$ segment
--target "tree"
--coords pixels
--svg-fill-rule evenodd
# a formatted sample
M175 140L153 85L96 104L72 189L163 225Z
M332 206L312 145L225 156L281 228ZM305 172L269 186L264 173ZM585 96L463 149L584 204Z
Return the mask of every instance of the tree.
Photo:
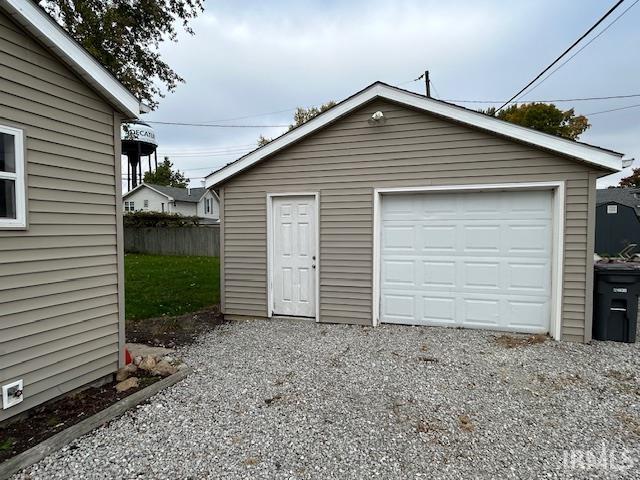
M619 185L621 187L627 187L640 188L640 168L634 168L631 175L620 180Z
M290 131L307 122L327 110L336 105L335 101L332 100L323 104L319 107L312 106L307 108L299 107L295 111L293 119L293 124L289 124L288 131ZM258 146L261 147L272 141L272 139L260 135L257 142Z
M513 104L506 108L501 110L496 114L494 106L483 112L487 114L503 120L554 135L574 140L578 139L579 136L591 126L588 122L587 116L579 115L575 115L574 109L563 111L559 109L553 104L539 103L531 103L527 104Z
M170 92L174 91L178 83L183 83L184 79L177 74L161 57L158 51L158 45L165 40L177 41L176 21L180 20L185 31L194 34L188 25L190 21L203 11L203 0L41 0L40 4L63 28L120 81L140 100L155 108L158 104L156 98L164 98L164 91L155 83L156 79Z
M178 170L174 171L172 162L166 156L164 160L155 171L149 171L144 174L143 182L147 183L173 187L186 188L188 184L188 179Z

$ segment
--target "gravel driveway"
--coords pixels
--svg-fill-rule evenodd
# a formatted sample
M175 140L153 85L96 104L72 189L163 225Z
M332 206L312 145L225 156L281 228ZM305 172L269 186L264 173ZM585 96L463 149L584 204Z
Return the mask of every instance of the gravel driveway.
M547 342L510 348L497 341L493 332L388 325L375 328L315 324L302 321L252 321L221 326L181 353L197 371L179 384L154 397L152 401L54 454L17 477L26 479L179 478L496 478L640 478L640 401L640 346L597 342L592 345Z

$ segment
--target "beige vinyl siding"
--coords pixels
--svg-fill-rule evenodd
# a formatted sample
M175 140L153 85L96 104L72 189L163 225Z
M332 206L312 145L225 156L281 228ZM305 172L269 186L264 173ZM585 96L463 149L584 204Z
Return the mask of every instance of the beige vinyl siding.
M0 124L22 128L25 134L28 208L26 230L0 230L0 384L23 378L25 400L17 406L0 412L0 421L36 405L101 378L117 369L119 347L118 254L116 239L117 197L114 133L119 129L119 117L110 106L52 55L0 12Z
M372 323L373 188L440 185L552 181L566 180L565 262L563 283L562 332L564 338L584 340L585 336L585 299L591 296L587 279L589 248L587 240L589 191L600 171L568 158L382 100L376 100L267 159L250 169L224 183L224 291L225 313L230 316L267 316L266 194L273 192L320 192L320 321L367 324ZM376 110L384 111L385 125L372 125L367 121Z

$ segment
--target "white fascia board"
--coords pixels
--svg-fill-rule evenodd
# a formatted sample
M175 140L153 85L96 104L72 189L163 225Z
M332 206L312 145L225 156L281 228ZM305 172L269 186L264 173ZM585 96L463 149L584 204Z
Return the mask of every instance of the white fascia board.
M27 0L0 0L0 5L6 8L14 19L48 47L92 86L114 104L114 106L132 118L137 118L141 112L141 104L139 100L82 47L78 44L44 11L34 2Z
M205 179L205 187L209 188L249 167L264 157L269 155L283 148L355 109L364 103L378 96L377 84L344 101L318 116L289 132L222 169L209 175Z
M383 84L376 83L297 128L223 168L208 175L205 179L205 188L210 188L248 168L263 158L301 139L307 135L345 115L375 98L381 98L406 105L465 124L576 158L588 163L615 171L622 170L622 155L544 133L528 128L506 122L478 112L455 106Z
M543 148L574 157L589 163L617 171L622 170L622 154L606 151L599 148L545 133L498 119L485 114L424 97L419 95L387 87L383 96L389 100L407 104L431 113L452 119L456 121L515 139Z

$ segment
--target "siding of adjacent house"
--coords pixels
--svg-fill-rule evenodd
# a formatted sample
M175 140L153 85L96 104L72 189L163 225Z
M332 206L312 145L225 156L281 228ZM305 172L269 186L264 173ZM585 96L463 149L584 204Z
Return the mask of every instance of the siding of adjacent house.
M114 143L114 135L119 129L120 118L110 106L53 56L27 35L0 10L0 123L24 129L25 135L28 196L28 229L21 231L0 230L0 385L18 379L24 379L24 402L7 410L0 410L0 421L62 394L104 377L117 369L119 350L119 323L117 224L120 206L118 199L119 166L114 163L119 148Z
M134 202L134 207L136 211L142 211L165 212L170 213L171 209L170 200L165 196L150 189L145 187L142 187L129 195L123 200L126 202ZM144 208L144 201L148 200L148 207ZM123 203L123 209L124 207L124 201ZM164 211L163 208L163 203L164 205Z
M219 219L219 203L218 199L214 194L209 191L207 191L200 200L197 205L197 215L198 217L214 219ZM211 203L211 209L210 213L205 213L205 200L208 199Z
M587 317L591 296L591 265L589 243L593 243L593 225L589 228L589 191L594 190L596 177L605 173L570 159L382 100L376 100L291 146L223 184L224 250L224 313L232 318L238 316L265 317L267 311L266 194L270 192L320 192L320 322L372 324L373 189L387 187L549 181L566 180L565 260L563 285L562 334L564 339L582 341L590 339ZM384 111L385 125L371 125L368 121L376 110Z
M640 220L637 215L635 209L629 206L612 202L597 206L596 211L596 234L595 251L600 254L609 256L618 254L626 247L631 244L640 245ZM607 212L608 205L617 205L617 213L611 214ZM638 251L637 247L634 252Z

